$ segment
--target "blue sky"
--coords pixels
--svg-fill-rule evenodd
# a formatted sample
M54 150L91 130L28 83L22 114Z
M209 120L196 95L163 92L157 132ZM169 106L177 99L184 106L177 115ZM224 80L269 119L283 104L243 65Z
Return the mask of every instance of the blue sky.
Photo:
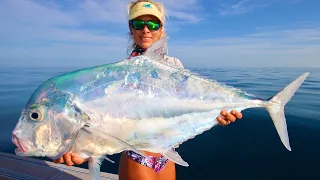
M231 66L260 67L320 67L320 0L160 0L167 8L168 19L166 29L169 36L169 55L179 58L186 67L227 67ZM1 0L0 5L0 66L90 66L118 61L126 58L126 47L128 43L128 30L126 16L126 6L129 0Z

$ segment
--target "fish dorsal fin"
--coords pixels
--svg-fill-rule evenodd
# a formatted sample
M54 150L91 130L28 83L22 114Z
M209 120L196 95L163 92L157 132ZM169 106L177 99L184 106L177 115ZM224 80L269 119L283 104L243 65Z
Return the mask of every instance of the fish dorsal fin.
M165 157L173 162L182 166L189 166L187 162L185 162L179 154L174 149L170 149L161 154Z
M167 53L168 51L167 47L168 37L163 37L146 50L144 54L143 55L148 57L154 60L162 59Z

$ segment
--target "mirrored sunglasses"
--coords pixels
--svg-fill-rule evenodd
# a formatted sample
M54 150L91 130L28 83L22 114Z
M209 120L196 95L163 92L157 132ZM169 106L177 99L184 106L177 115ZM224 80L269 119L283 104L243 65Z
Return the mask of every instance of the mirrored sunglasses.
M151 31L155 31L159 30L161 26L162 26L160 22L154 21L145 21L137 19L133 19L135 20L130 20L130 25L131 25L133 29L137 30L141 30L143 29L146 24L148 28Z

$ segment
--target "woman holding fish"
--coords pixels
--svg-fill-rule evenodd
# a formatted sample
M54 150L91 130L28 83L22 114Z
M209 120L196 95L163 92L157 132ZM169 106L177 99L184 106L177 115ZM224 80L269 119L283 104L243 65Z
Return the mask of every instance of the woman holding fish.
M165 23L165 7L159 2L154 2L151 0L139 0L129 3L128 10L130 37L133 43L129 48L133 49L128 59L142 54L151 46L161 38L166 36L164 27ZM155 179L172 180L176 179L175 165L173 162L167 159L160 154L153 153L144 151L145 155L152 157L148 159L131 151L126 151L121 154L119 169L119 180L151 180ZM242 113L235 111L228 112L223 110L217 118L220 125L227 125L236 120L242 118ZM82 164L85 160L74 155L68 152L64 155L53 162L58 163L65 163L69 166ZM179 68L183 68L182 63L177 58L171 57L165 55L162 62Z

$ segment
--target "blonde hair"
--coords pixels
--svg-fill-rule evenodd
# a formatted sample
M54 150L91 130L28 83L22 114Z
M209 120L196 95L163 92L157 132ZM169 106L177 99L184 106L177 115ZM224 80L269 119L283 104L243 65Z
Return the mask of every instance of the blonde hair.
M163 4L159 2L155 2L152 0L133 0L128 4L127 9L127 17L129 17L130 12L134 5L135 5L140 2L148 2L153 4L157 7L161 14L161 20L163 24L162 29L162 35L161 33L160 38L165 37L166 35L164 27L166 20L166 12ZM133 36L130 31L128 34L129 37L128 40L127 54L130 54L132 50L136 47L137 44L135 42L133 38Z

